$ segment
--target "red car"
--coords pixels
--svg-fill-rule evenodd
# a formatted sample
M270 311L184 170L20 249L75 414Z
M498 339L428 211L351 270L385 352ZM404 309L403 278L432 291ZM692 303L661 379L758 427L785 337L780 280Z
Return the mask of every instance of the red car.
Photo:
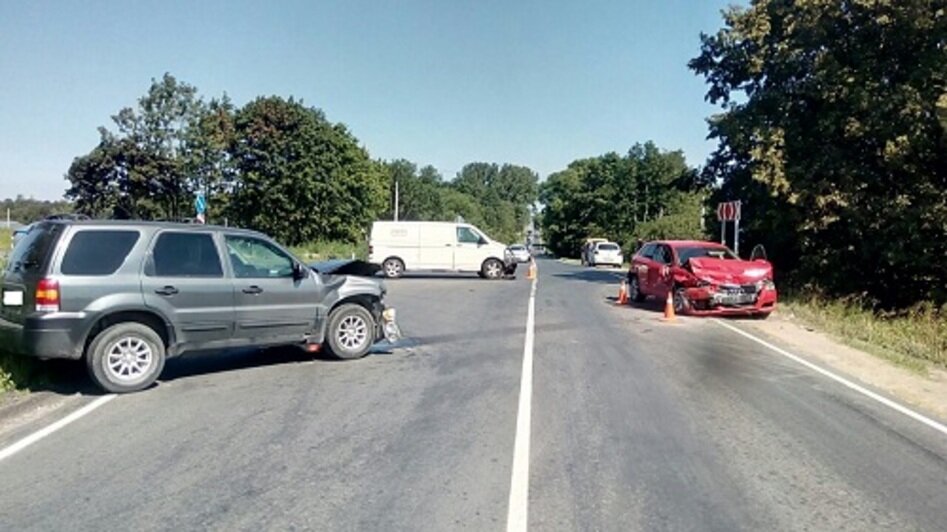
M777 293L773 280L773 268L768 261L761 259L743 261L725 246L717 243L700 241L658 241L644 244L634 256L628 274L628 293L631 300L641 302L649 295L664 299L671 290L676 313L697 315L753 315L765 318L776 307Z

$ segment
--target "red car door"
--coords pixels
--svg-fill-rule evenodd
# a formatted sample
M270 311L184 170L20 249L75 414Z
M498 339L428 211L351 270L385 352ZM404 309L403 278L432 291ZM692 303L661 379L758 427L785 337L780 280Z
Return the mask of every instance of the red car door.
M651 269L653 261L652 257L655 248L655 244L650 243L644 245L638 253L633 258L630 266L629 279L633 276L637 277L640 292L644 294L649 294L647 288L649 276L649 270Z
M648 268L647 294L664 298L670 289L670 282L672 277L670 272L673 260L670 247L664 244L658 244L654 251L653 258Z

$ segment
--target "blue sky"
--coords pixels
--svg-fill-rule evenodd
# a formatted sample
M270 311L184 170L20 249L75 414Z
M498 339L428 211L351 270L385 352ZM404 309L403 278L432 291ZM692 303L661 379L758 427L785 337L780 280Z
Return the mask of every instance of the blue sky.
M151 80L167 72L197 87L205 98L227 92L238 106L259 95L295 96L325 111L330 120L347 124L375 158L403 158L437 167L449 180L467 161L510 162L530 166L544 177L578 158L627 149L634 143L651 139L666 149L683 149L690 164L701 164L711 150L704 119L716 109L702 101L706 85L686 68L686 61L699 52L699 32L713 32L723 24L719 12L729 2L713 0L540 1L349 1L329 2L97 2L1 2L0 7L0 198L21 194L47 199L60 198L65 188L64 174L74 156L86 153L98 142L97 126L111 125L110 116L145 93Z

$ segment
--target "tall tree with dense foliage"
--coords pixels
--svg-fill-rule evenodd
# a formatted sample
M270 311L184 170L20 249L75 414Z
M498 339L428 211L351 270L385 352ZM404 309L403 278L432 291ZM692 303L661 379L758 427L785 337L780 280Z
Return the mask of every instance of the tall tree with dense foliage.
M320 239L359 241L365 239L365 230L386 208L387 186L383 167L372 160L344 125L330 123L321 111L291 98L267 97L254 100L238 111L235 120L235 145L231 156L236 175L227 214L235 223L273 234L292 245Z
M183 156L189 128L201 111L202 104L194 87L178 81L168 73L159 80L153 80L147 94L140 98L135 108L125 107L112 117L116 132L110 131L103 127L99 128L100 142L89 154L76 158L66 175L71 185L65 196L76 201L79 210L93 215L145 219L182 217L190 214L192 187L189 183Z
M722 107L722 113L710 119L710 136L719 142L704 171L705 180L721 184L715 198L744 199L745 240L766 243L779 267L795 270L797 279L833 293L868 295L884 306L902 306L921 300L947 301L947 194L947 146L944 115L947 91L947 3L928 0L802 0L796 1L754 0L748 8L731 8L724 13L725 27L714 35L702 35L701 53L689 65L709 82L708 100Z
M475 162L464 166L451 183L453 190L474 199L479 205L479 212L483 217L482 228L494 238L509 242L518 241L523 237L523 231L529 219L529 208L536 201L538 194L538 174L526 167L508 164L500 165L495 163Z
M687 166L681 151L663 151L651 142L634 145L624 157L614 153L574 161L564 170L550 175L540 188L540 201L545 207L542 217L543 234L549 246L557 253L569 256L575 256L585 239L591 237L603 237L620 242L629 252L638 238L696 238L702 236L700 221L701 199L694 190L695 172Z

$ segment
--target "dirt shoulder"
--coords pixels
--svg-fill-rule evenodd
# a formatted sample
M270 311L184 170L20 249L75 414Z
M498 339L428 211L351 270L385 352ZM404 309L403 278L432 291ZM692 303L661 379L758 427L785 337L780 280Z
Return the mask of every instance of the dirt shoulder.
M859 380L864 383L884 391L907 404L914 406L933 415L941 420L947 420L947 371L936 367L930 367L922 374L897 366L886 360L846 345L827 334L802 322L790 313L777 311L767 321L749 320L740 322L740 326L749 331L759 332L777 341L780 346Z

